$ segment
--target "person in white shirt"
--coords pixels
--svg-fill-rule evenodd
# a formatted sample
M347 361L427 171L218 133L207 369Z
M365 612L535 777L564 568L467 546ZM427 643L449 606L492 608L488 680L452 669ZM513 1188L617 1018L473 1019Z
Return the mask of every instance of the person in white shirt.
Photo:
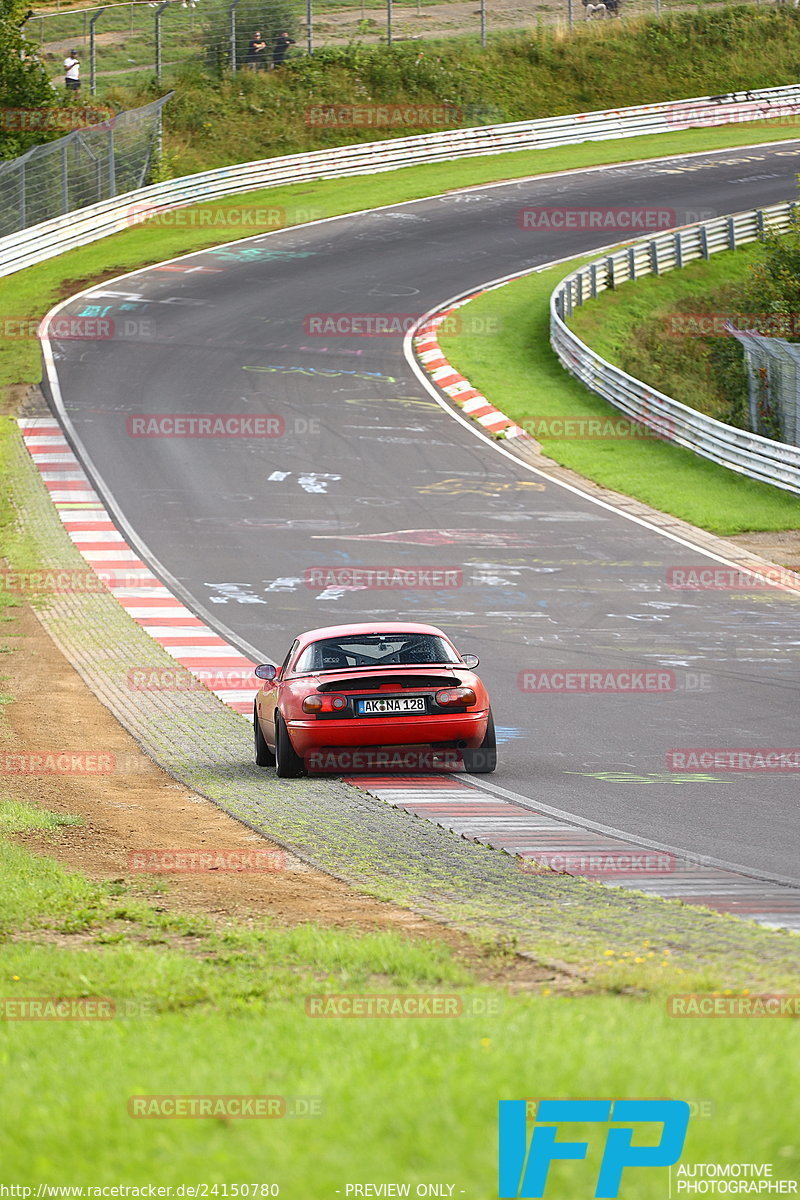
M75 50L71 50L64 62L64 66L66 74L65 79L65 83L67 90L78 91L81 85L80 80L80 65Z

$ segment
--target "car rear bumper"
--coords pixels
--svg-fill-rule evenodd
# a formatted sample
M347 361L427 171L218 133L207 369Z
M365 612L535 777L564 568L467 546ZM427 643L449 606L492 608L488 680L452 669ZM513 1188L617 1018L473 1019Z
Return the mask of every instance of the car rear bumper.
M418 719L405 716L390 718L347 718L332 720L288 720L287 726L295 751L304 757L313 752L330 748L344 748L355 749L364 747L453 745L458 744L471 750L480 746L485 735L488 721L488 710L467 713L423 716Z

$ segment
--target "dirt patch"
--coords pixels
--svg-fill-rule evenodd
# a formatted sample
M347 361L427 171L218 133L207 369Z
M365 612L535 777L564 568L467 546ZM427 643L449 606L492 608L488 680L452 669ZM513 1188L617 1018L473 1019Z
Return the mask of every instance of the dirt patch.
M15 698L7 707L0 749L6 753L98 752L115 755L127 773L45 776L6 774L1 782L5 798L41 806L55 813L80 815L83 825L16 834L15 841L96 879L134 881L142 897L164 910L202 912L221 922L231 918L244 925L266 917L287 925L306 922L365 930L391 930L444 943L484 981L525 989L546 981L570 985L567 975L555 979L553 971L522 958L485 952L465 936L401 908L364 895L285 852L171 778L142 753L135 741L91 692L44 631L30 606L15 610L10 641L14 651L3 656L3 689ZM266 847L285 857L284 869L252 872L217 871L165 876L166 893L129 869L129 855L139 850L166 849L245 852Z
M740 547L770 561L800 572L800 530L772 532L754 532L730 537L727 539Z

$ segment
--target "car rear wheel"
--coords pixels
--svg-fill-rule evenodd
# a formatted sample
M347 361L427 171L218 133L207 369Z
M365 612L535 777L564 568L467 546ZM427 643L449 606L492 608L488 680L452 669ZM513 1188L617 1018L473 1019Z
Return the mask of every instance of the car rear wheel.
M303 768L303 760L295 751L290 739L286 725L276 709L275 718L275 763L277 776L283 778L293 778L301 775Z
M255 706L254 707L254 740L255 762L257 766L264 767L273 765L275 758L264 737L260 727Z
M495 772L497 762L496 739L493 716L490 708L485 736L480 746L474 749L463 749L462 754L464 768L467 773L479 774Z

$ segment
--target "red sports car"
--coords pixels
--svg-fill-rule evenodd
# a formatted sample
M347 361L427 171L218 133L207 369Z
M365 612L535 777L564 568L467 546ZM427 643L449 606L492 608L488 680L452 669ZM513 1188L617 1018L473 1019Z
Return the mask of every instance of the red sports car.
M461 766L471 773L489 773L496 768L496 745L493 718L486 689L474 671L479 661L476 655L460 655L444 632L428 624L378 622L335 626L308 631L295 640L281 666L259 665L254 672L264 683L256 698L254 711L255 761L260 767L275 764L278 777L294 777L304 770L340 773L361 767L418 769L425 765Z

